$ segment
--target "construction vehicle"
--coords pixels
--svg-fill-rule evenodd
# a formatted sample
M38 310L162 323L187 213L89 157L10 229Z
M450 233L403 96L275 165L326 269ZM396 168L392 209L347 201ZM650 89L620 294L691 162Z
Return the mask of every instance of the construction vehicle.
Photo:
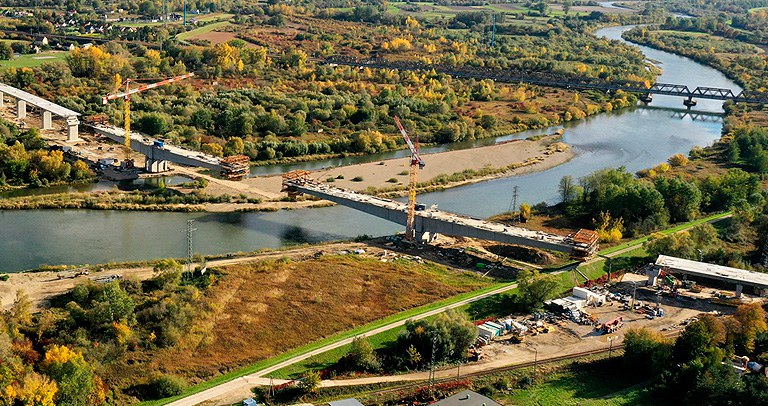
M608 322L601 324L596 327L596 330L604 334L609 334L614 332L623 327L623 317L620 316Z
M419 154L419 144L417 135L415 144L412 142L397 116L394 116L394 120L401 134L409 148L411 153L411 157L409 175L408 198L408 210L406 226L406 239L410 241L414 240L415 236L414 223L416 207L416 196L417 178L418 170L424 168L425 164Z
M124 99L124 114L125 136L124 142L126 149L126 157L130 150L130 96L137 93L182 80L194 76L194 72L186 74L174 77L157 82L143 85L132 89L130 87L131 79L127 79L119 86L125 85L125 91L123 92L110 94L103 97L101 102L105 105L111 100L122 98Z
M250 172L250 157L243 155L232 155L234 156L229 156L220 160L220 164L222 168L221 173L222 177L229 180L241 180L247 176Z

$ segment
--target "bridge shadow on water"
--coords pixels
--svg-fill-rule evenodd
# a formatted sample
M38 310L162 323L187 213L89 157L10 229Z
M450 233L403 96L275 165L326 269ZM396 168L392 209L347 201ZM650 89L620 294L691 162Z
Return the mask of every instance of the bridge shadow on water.
M670 118L683 120L681 119L689 118L693 121L717 123L723 123L724 114L720 113L683 108L663 107L647 105L642 105L637 108L639 109L668 112Z

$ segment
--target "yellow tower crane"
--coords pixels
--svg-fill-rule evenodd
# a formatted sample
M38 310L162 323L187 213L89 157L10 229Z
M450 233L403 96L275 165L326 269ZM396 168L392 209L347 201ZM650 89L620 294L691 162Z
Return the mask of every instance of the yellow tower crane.
M398 117L394 115L394 120L399 130L410 150L411 154L411 160L410 164L408 194L408 213L406 227L406 239L411 240L415 239L414 221L415 217L416 195L417 177L418 169L423 169L425 163L419 155L419 144L417 135L415 145L411 140L401 123Z
M131 79L126 79L124 83L125 87L125 92L117 93L107 95L102 98L103 104L107 104L110 100L114 100L120 98L124 98L124 105L125 145L129 151L130 149L130 95L154 88L179 81L194 76L194 73L190 73L178 76L177 76L154 83L142 85L132 89L130 87Z

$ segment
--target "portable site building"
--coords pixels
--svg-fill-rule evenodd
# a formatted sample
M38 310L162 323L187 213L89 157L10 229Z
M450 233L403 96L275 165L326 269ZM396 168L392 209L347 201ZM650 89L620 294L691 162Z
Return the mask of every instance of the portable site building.
M500 331L500 335L504 334L507 330L504 325L494 322L489 321L484 324L486 324L496 328Z
M516 321L511 321L512 328L516 330L518 333L522 334L526 332L527 332L528 328L524 325Z
M492 330L482 325L478 326L477 325L478 331L478 335L485 338L489 340L496 336L495 330Z
M496 337L502 335L502 329L495 327L487 322L482 325L482 326L490 330L494 331Z

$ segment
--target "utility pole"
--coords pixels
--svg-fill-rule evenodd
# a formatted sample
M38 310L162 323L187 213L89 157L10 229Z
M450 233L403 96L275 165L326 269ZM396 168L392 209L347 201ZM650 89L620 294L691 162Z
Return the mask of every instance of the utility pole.
M191 226L195 220L187 220L187 227L186 231L187 241L187 267L189 272L193 270L192 266L193 262L193 244L192 233L197 230Z
M537 371L537 356L538 352L537 348L534 348L535 353L534 366L534 371L533 376L534 382L535 382Z
M432 343L432 349L430 365L429 382L430 392L434 391L435 379L435 349L437 337L433 332L431 341Z
M634 310L636 300L636 296L637 282L633 282L633 293L632 298L631 309L629 310Z
M494 12L493 17L493 25L492 30L491 45L492 49L495 45L495 41L496 23L496 15Z
M608 336L607 338L609 342L609 358L611 358L612 354L612 344L615 338L618 338L614 335L610 335L612 336Z

